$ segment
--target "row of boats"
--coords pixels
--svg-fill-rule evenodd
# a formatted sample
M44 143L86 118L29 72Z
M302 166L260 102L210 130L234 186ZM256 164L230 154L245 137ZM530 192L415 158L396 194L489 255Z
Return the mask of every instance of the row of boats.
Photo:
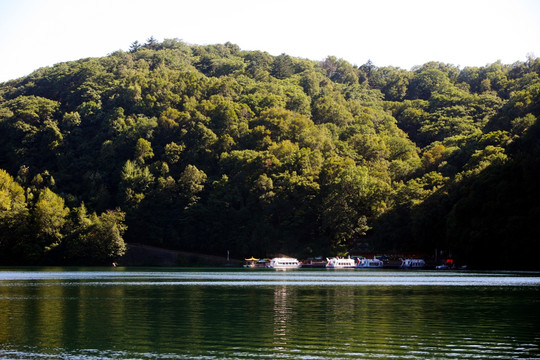
M351 268L380 268L384 267L384 263L381 259L375 258L370 259L362 257L348 258L337 257L327 258L326 262L309 260L305 262L301 262L294 258L281 257L269 259L257 259L252 257L246 260L244 267L251 268L263 268L286 269L295 269L303 267L323 267L336 269ZM415 268L417 269L424 268L426 264L423 259L402 259L401 268Z

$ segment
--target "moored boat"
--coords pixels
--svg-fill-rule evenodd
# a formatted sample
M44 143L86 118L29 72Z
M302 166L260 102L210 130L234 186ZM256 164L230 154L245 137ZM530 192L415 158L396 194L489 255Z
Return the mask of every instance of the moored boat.
M243 267L250 268L256 267L256 265L259 260L259 259L253 257L249 258L245 258L246 264L243 265Z
M414 268L418 269L420 268L424 268L425 266L426 265L424 260L422 259L413 259L407 258L409 259L402 259L402 261L401 268L405 268L409 269Z
M252 257L244 260L247 262L243 266L243 267L250 268L264 268L269 262L269 260L267 259L259 259Z
M306 259L301 262L301 267L304 268L325 268L327 261L326 261L321 257L318 257L314 258L310 258Z
M453 259L446 259L443 264L441 264L435 267L436 270L451 270L455 269L455 265Z
M326 268L337 268L335 269L342 268L353 268L355 267L355 263L354 259L348 258L332 257L334 258L327 258L327 261Z
M300 268L301 264L300 263L297 259L293 258L272 258L268 264L266 265L268 268L281 269L295 269Z
M363 258L358 258L356 266L358 268L382 268L384 264L382 260L375 258L371 259Z

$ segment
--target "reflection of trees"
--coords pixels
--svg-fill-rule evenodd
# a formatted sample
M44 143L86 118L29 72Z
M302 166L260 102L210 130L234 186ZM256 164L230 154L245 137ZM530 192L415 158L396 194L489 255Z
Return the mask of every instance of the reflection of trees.
M347 322L351 322L351 316L355 311L355 305L358 300L355 296L355 292L353 288L342 288L327 293L328 301L328 310L330 310L332 314L333 321L338 323Z
M497 350L493 344L505 345L510 358L522 344L534 344L537 339L538 312L534 302L537 290L478 289L474 288L426 287L350 286L306 287L292 285L259 287L167 286L98 286L45 280L23 286L5 286L0 282L0 358L3 345L7 346L35 348L54 357L57 351L75 352L80 349L113 350L140 353L189 353L195 357L206 354L272 355L276 358L291 358L300 353L306 357L321 358L373 357L403 357L421 353L431 358L445 357L443 351L451 346L480 355L476 352L481 345L485 355ZM533 354L537 347L527 353L524 345L521 354Z
M0 344L7 344L12 343L46 347L50 349L77 348L91 337L101 345L106 345L107 341L115 341L114 336L120 336L124 330L125 323L122 318L125 304L122 300L125 295L123 287L107 286L78 286L74 283L69 284L61 282L57 283L45 280L28 286L0 287ZM2 293L7 295L2 299Z

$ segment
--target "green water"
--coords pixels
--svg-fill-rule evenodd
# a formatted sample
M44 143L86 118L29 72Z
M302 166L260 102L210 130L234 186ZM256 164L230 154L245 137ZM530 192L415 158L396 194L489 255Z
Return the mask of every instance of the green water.
M540 273L496 273L345 270L305 270L287 271L232 269L0 269L0 359L9 359L342 359L396 358L419 359L540 359Z

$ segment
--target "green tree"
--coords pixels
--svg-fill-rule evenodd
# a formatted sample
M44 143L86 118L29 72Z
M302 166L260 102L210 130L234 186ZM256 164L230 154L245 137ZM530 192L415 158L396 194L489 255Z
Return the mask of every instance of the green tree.
M285 79L291 76L294 72L294 64L290 56L286 54L282 54L277 57L273 60L271 75L279 79Z
M428 69L423 70L415 74L411 80L408 90L408 97L414 99L421 99L428 100L433 93L441 92L449 86L451 85L447 75L442 71L435 68Z
M125 216L123 212L116 210L108 210L100 215L95 221L90 228L87 237L89 247L90 255L92 261L101 264L105 264L116 259L124 254L126 250L126 246L123 239L123 235L127 228L124 224Z
M204 189L204 185L207 179L207 175L201 170L197 169L197 167L190 164L185 169L180 176L178 180L178 185L183 197L184 197L187 205L187 207L191 206L196 203L199 199L198 194Z
M340 171L330 184L322 205L320 219L323 232L330 237L333 251L338 254L343 255L352 244L356 240L363 236L369 228L368 223L368 218L383 211L385 207L385 194L388 190L381 186L382 184L370 176L367 167L351 166Z
M24 246L30 240L30 218L24 189L4 170L0 169L0 263L8 264L12 264L22 260L25 255Z
M70 209L66 207L63 199L48 188L44 188L37 196L37 200L31 209L31 214L35 231L36 241L34 244L28 244L27 254L28 258L37 261L48 252L52 250L56 247L61 244L63 237L63 230Z
M155 156L154 155L154 154L151 144L148 140L141 138L140 137L137 141L135 148L135 152L134 156L137 161L141 164L145 163L146 159L150 159Z

